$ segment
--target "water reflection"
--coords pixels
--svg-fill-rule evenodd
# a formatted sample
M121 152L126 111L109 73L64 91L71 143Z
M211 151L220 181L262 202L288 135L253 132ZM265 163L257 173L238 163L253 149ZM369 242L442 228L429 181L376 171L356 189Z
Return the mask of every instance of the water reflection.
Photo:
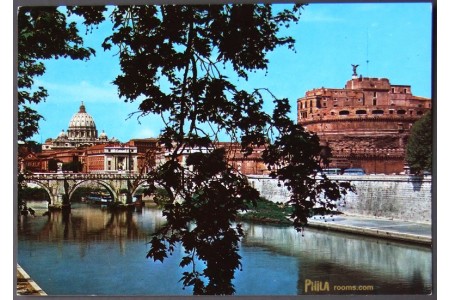
M20 216L18 222L18 262L49 295L189 295L192 291L184 290L178 281L183 270L178 267L179 259L184 252L178 248L175 254L162 264L145 259L150 234L163 224L164 219L159 210L146 208L139 212L126 211L113 213L98 207L93 208L84 204L74 205L70 213L55 212L44 216L47 208L35 204L36 217ZM241 246L244 270L236 273L235 285L238 295L292 295L305 293L305 282L309 280L327 282L331 285L372 285L375 289L368 294L427 294L431 292L431 249L338 233L308 229L303 237L291 228L262 225L245 224L246 235ZM332 290L326 293L341 294L353 294L354 292Z
M374 294L427 294L431 292L432 261L431 251L428 247L417 246L372 238L333 232L326 232L307 228L303 236L290 227L280 227L263 225L246 224L246 236L244 240L245 247L254 246L266 248L273 252L297 258L299 263L298 274L298 293L303 294L306 280L329 282L331 286L336 285L374 285ZM336 294L348 294L348 292L337 291Z
M71 240L87 242L92 241L115 240L120 239L139 240L145 238L163 223L164 219L159 210L146 210L146 216L142 219L142 212L137 212L128 210L111 212L105 207L98 206L94 207L86 204L74 204L70 211L57 211L47 214L41 212L44 210L37 210L36 216L40 212L41 218L37 220L30 216L20 216L19 225L19 236L26 235L28 239L36 239L41 240L47 238L50 240Z

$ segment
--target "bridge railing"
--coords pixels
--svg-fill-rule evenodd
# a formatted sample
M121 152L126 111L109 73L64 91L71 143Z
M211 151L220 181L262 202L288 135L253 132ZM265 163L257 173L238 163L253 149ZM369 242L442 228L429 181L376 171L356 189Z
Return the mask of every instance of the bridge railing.
M23 174L26 180L61 180L65 179L74 180L82 180L105 179L109 179L107 180L116 179L122 180L126 179L130 179L134 180L139 179L147 179L146 175L137 174L119 173L34 173L30 174Z

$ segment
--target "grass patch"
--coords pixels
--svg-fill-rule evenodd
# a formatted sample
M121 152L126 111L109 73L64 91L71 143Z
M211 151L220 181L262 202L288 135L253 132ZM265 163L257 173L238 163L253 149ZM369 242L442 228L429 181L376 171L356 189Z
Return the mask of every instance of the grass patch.
M292 211L292 207L284 205L280 203L275 203L261 197L257 202L257 206L246 212L240 215L239 220L244 221L259 223L267 223L285 225L292 225L292 220L291 222L288 218Z

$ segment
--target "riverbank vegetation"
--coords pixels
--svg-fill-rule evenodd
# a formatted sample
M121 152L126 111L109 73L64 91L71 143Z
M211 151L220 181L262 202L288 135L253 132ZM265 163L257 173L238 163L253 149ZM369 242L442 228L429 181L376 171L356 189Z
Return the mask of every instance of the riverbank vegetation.
M261 198L256 201L256 206L250 210L239 215L238 218L239 221L243 221L257 223L266 223L284 225L291 225L294 223L289 218L293 211L293 207L280 203L275 203L268 200L264 198Z
M411 130L411 134L408 140L406 148L406 160L411 169L411 173L415 174L419 174L432 171L433 153L433 127L432 112L428 111L423 117L413 124Z

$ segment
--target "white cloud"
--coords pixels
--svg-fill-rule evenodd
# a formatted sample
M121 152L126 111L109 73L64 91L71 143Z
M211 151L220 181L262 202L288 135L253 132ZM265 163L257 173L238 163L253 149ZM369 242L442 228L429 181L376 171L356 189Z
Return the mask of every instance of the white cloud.
M144 128L134 134L133 137L134 138L146 138L155 137L160 133L155 133L155 131L149 128Z
M69 83L57 84L39 80L35 80L35 86L44 86L48 91L51 98L58 98L58 101L67 103L77 101L86 101L100 103L110 103L113 101L122 102L119 97L115 86L110 83L105 83L101 85L94 85L87 81L83 81L76 83Z

